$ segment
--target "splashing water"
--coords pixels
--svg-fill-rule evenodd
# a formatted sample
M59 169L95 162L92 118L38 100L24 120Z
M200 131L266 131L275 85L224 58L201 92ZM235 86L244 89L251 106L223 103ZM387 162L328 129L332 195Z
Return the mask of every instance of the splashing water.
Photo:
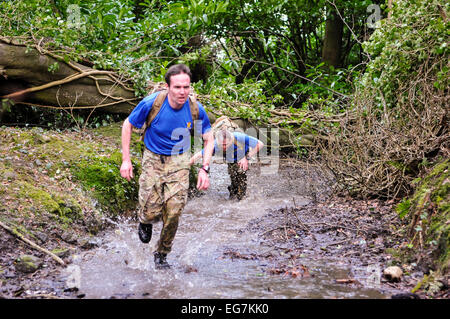
M305 260L314 276L310 278L295 279L271 275L263 272L268 260L260 259L240 259L224 258L224 251L231 249L262 253L269 248L260 245L257 234L247 231L243 231L250 221L266 214L268 209L277 209L292 205L294 200L296 205L306 205L309 201L307 191L307 181L303 179L296 179L287 171L281 170L278 174L268 175L261 174L257 168L252 167L248 175L248 187L247 196L241 201L229 200L227 186L229 182L226 164L213 164L211 170L211 187L200 197L189 200L181 217L177 234L174 241L173 248L167 259L172 267L168 270L155 270L152 251L153 253L161 228L161 223L154 225L153 236L150 244L141 244L137 234L137 222L128 220L122 220L116 224L116 228L105 234L102 246L80 255L73 262L81 268L80 292L86 294L86 298L108 298L112 296L122 298L312 298L343 297L382 298L383 294L373 289L357 289L335 284L333 279L349 271L346 267L322 260Z

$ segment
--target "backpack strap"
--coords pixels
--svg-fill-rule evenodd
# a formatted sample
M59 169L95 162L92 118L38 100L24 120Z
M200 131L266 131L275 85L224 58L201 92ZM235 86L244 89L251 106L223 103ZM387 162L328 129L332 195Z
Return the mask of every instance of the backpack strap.
M189 98L189 103L191 115L193 123L191 125L190 131L191 137L194 136L195 132L195 121L198 120L199 116L199 110L198 103L195 97L196 96L190 95Z
M159 92L153 103L150 111L145 124L144 125L142 133L140 140L143 141L147 130L150 126L152 122L155 118L159 112L167 96L168 92L169 91L165 90Z
M199 110L198 103L196 97L192 95L192 97L190 94L189 98L189 102L192 119L193 121L198 120L199 116Z
M144 125L142 134L140 140L143 141L147 130L151 125L151 124L159 112L167 96L168 92L167 90L161 90L156 97L153 103L145 124ZM199 116L199 110L198 103L195 96L189 96L189 103L192 119L194 121L198 120ZM194 133L194 123L192 123L191 128L191 137Z

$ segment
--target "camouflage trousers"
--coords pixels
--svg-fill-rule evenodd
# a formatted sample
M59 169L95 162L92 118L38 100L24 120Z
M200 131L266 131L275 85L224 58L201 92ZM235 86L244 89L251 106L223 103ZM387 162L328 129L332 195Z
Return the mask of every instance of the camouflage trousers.
M189 182L189 151L181 155L167 156L156 154L146 149L144 153L142 164L142 172L139 179L139 202L138 217L140 222L144 224L152 224L162 221L163 225L157 247L158 252L167 254L171 251L172 245L178 226L180 216L187 201Z
M231 180L231 184L228 188L230 195L230 199L236 198L240 200L245 196L247 188L247 178L246 171L244 171L239 167L238 163L228 163L228 173Z

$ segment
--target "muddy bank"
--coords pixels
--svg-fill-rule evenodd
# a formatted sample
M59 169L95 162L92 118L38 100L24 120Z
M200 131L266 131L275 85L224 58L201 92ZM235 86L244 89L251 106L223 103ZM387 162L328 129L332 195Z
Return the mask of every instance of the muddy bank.
M109 220L126 213L135 207L133 192L136 188L136 182L121 185L119 172L120 158L120 124L81 132L71 131L62 132L35 128L16 128L0 127L0 223L6 227L0 227L0 298L26 298L36 294L50 298L54 295L63 296L73 296L57 277L62 267L49 255L31 247L18 237L23 237L60 258L68 265L71 261L71 256L76 252L98 246L98 233L109 226ZM138 154L138 144L133 142L133 151Z
M49 299L72 298L82 297L76 291L67 286L66 281L61 275L65 268L57 263L48 255L33 249L22 241L2 230L0 232L0 298L40 298ZM55 235L49 235L44 242L36 241L41 245L54 252L68 265L72 262L72 256L76 253L94 247L98 245L98 241L92 241L88 239L84 242L68 244ZM36 269L27 270L20 265L22 256L33 256L37 258L34 262Z
M372 201L357 201L350 198L330 197L333 182L314 167L282 160L282 166L277 175L279 182L257 174L261 167L252 166L250 180L256 183L249 188L249 197L240 202L226 200L226 173L211 176L215 186L194 203L187 206L184 218L193 226L184 236L182 222L179 239L190 241L186 248L191 249L194 255L186 255L185 249L175 253L171 260L181 259L180 272L184 273L188 269L194 279L198 276L198 286L203 284L203 273L226 270L247 261L257 261L249 269L256 278L265 277L263 292L250 290L251 296L272 297L280 280L290 289L288 281L306 281L321 276L320 283L330 284L330 291L342 285L341 294L326 293L326 286L318 297L341 298L353 290L372 291L361 295L376 298L385 298L404 292L410 292L429 270L411 260L406 260L397 252L409 244L392 202ZM111 187L118 179L120 131L117 126L84 133L4 128L0 129L0 194L3 205L0 209L0 220L37 244L59 256L68 265L76 264L76 257L104 247L115 253L106 236L118 224L113 221L119 216L133 216L133 198L119 187ZM64 268L48 255L32 248L1 227L0 232L0 298L86 298L85 294L68 284ZM141 251L135 230L136 220L127 218L126 238L120 245L135 246L137 254ZM400 282L391 282L382 276L383 270L392 265L400 267L403 273ZM221 245L234 237L238 238L246 234L256 235L255 243L248 244ZM210 275L230 277L236 288L242 278L248 279L247 267L243 273L236 274L237 279L225 272ZM20 264L25 255L35 256L36 269L26 270ZM433 297L448 298L448 286L443 283ZM149 297L148 295L127 293L107 296L116 298ZM198 243L211 235L210 242L218 242L207 249ZM338 270L324 271L321 265L336 265ZM210 216L218 219L213 232ZM430 298L419 290L415 294L422 298ZM195 205L203 206L204 212L198 214ZM227 223L232 221L227 229L223 230L222 221ZM257 218L249 217L255 210L259 210ZM139 158L138 145L135 143L135 157ZM117 262L123 264L128 259L119 257ZM118 209L117 202L128 202ZM212 207L220 207L219 211L210 211ZM126 271L136 272L127 265ZM118 268L118 274L122 274L122 268ZM155 280L164 280L155 275ZM146 252L143 258L148 259Z
M300 280L318 275L317 271L309 267L312 260L316 262L322 260L327 263L334 263L349 271L334 274L330 280L343 285L349 285L376 288L388 296L410 291L423 273L409 265L403 265L406 274L402 278L400 282L392 283L383 277L383 270L389 266L399 263L389 252L389 248L399 247L403 239L396 232L398 225L397 216L392 213L392 204L375 201L366 202L352 200L348 198L332 198L320 203L312 203L302 206L292 206L269 212L262 217L251 222L242 232L257 232L261 243L264 253L246 252L230 250L224 253L224 257L235 259L244 258L252 258L263 259L267 261L267 265L263 270L268 274Z

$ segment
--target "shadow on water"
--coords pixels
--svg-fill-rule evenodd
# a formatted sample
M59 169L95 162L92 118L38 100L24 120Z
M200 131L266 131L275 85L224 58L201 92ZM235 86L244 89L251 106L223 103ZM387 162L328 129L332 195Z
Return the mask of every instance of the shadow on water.
M265 271L270 261L263 259L242 259L224 258L224 252L231 249L262 253L269 248L261 245L257 232L243 231L250 221L263 216L270 209L278 209L292 205L294 200L297 206L309 204L307 180L294 175L289 170L283 170L278 174L264 175L256 168L252 168L249 173L247 197L241 201L229 200L226 186L230 183L225 164L213 164L211 172L211 186L203 196L189 200L182 215L172 251L168 256L168 261L173 267L168 270L155 270L152 253L158 240L161 224L155 225L151 244L142 244L138 239L136 221L124 220L117 223L117 227L104 235L102 246L77 256L73 262L81 268L80 291L88 298L193 298L368 298L386 298L378 289L340 285L335 283L335 278L347 277L349 270L347 265L321 259L312 258L302 261L314 275L308 278L296 278L272 275Z

